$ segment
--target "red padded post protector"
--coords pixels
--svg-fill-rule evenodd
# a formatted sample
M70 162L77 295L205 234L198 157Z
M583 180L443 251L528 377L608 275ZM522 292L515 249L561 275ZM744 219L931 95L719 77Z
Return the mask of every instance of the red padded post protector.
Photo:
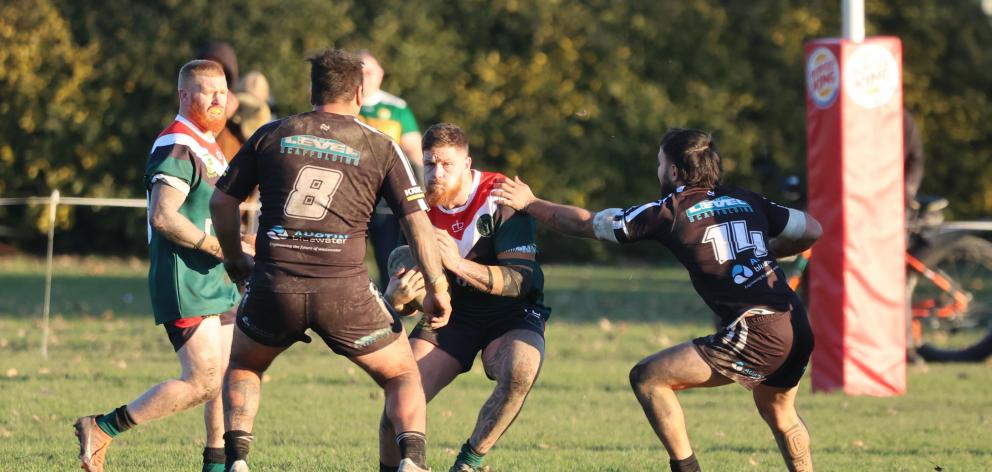
M814 247L809 269L810 315L817 341L812 360L812 391L842 391L848 394L882 396L904 394L906 387L906 363L905 236L903 180L901 41L894 37L871 37L860 43L837 39L821 39L805 44L806 65L809 212L823 224L824 234Z

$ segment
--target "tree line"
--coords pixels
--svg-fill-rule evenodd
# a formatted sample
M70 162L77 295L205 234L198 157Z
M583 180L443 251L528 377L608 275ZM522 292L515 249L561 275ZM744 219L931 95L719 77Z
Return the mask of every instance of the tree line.
M308 110L306 54L326 46L372 50L386 69L385 89L409 101L422 128L439 121L457 122L469 132L476 166L525 178L541 196L595 208L627 205L658 198L654 159L660 136L668 126L693 126L713 131L719 139L728 181L778 196L781 175L805 173L804 42L840 34L839 1L759 0L749 2L562 0L541 1L265 0L242 1L8 0L0 10L0 197L46 195L54 188L69 196L143 197L143 166L152 141L177 112L176 79L178 68L207 40L224 40L236 48L241 73L256 69L267 76L281 116ZM955 217L985 217L992 208L992 105L992 27L975 0L898 2L866 1L868 35L896 35L904 42L904 101L921 128L928 159L922 192L947 195ZM144 215L130 210L62 207L59 216L61 251L145 253ZM0 223L9 230L8 240L30 250L46 224L43 207L0 207ZM600 260L618 255L604 246L542 233L546 258Z

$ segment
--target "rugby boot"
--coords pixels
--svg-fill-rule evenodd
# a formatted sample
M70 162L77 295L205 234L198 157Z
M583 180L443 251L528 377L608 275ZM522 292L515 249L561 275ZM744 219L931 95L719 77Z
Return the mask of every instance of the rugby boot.
M96 423L96 416L87 416L78 419L74 425L75 430L75 434L79 442L80 449L79 458L82 464L82 468L89 472L104 472L104 466L103 468L106 453L112 438L103 431Z
M456 461L454 465L449 469L449 472L489 472L488 466L484 466L479 468L475 468L468 464L464 462L460 461Z
M250 472L249 468L246 461L242 460L236 460L227 470L227 472Z
M412 460L408 458L404 458L399 464L397 472L431 472L430 468L422 468L416 465Z

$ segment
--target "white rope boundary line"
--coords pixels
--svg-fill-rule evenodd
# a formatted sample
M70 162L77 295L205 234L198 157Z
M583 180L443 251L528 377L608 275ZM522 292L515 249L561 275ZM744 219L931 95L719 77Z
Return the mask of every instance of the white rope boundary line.
M147 208L147 199L111 198L61 197L58 190L54 190L51 196L43 197L16 197L0 198L0 206L29 205L49 205L49 220L44 301L42 327L41 354L44 359L48 359L48 349L51 302L51 292L53 272L53 251L55 230L56 208L61 205L95 206L137 208ZM241 209L249 211L257 211L260 207L259 203L241 203Z
M147 208L147 200L143 199L113 198L68 197L59 197L56 204L61 205L98 206L116 207ZM0 206L43 204L50 204L53 197L26 197L0 198ZM259 209L259 203L242 203L241 208L247 210L255 210Z

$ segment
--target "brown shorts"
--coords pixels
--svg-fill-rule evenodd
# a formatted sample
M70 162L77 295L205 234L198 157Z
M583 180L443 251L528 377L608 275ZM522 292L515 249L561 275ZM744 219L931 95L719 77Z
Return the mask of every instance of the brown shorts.
M493 341L512 330L528 330L544 336L546 320L549 313L547 308L535 306L523 306L518 309L500 316L484 318L459 317L457 312L453 313L448 324L438 329L432 329L420 322L409 337L425 340L453 357L461 364L463 373L470 370L478 353L484 349Z
M367 277L360 276L340 279L332 291L312 293L277 293L247 288L237 316L237 325L247 336L259 343L275 347L286 347L298 341L309 342L311 338L305 334L308 328L316 332L335 353L350 357L371 353L387 346L397 339L403 331L402 324Z
M813 334L804 309L800 307L791 311L777 312L755 309L715 334L694 339L693 343L705 362L718 372L750 390L759 384L783 388L792 388L798 384L805 371L814 345Z

